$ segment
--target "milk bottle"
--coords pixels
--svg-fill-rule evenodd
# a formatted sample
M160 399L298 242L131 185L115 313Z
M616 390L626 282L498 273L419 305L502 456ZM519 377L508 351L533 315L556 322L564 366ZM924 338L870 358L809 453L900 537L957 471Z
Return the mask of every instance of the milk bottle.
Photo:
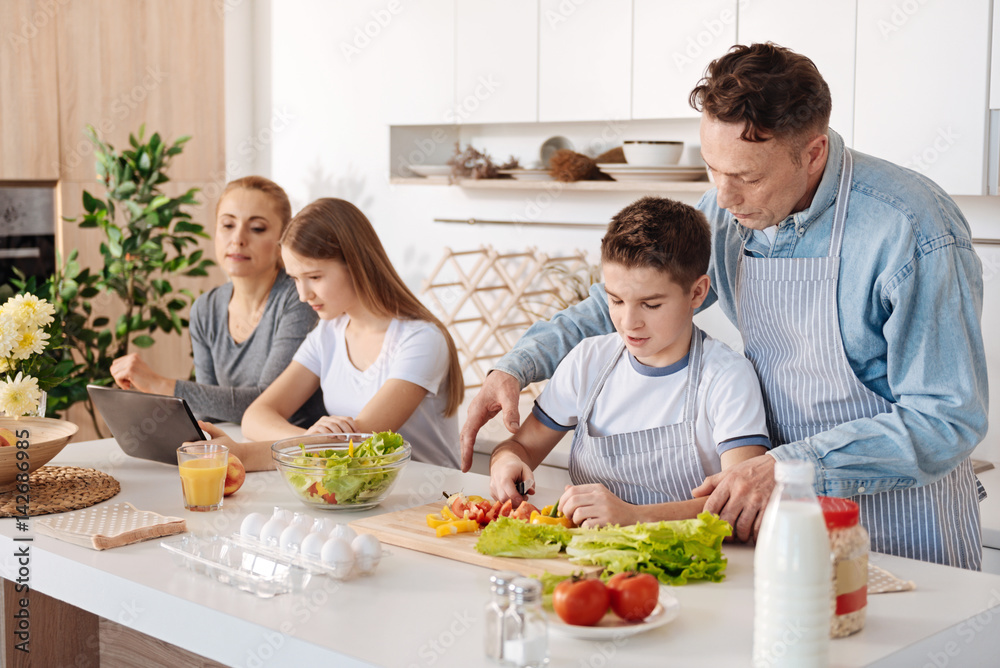
M811 463L803 461L778 461L775 467L776 486L764 514L755 550L754 565L754 621L753 664L754 668L777 668L791 666L802 668L828 666L828 660L832 573L831 552L825 521L813 489L814 470Z

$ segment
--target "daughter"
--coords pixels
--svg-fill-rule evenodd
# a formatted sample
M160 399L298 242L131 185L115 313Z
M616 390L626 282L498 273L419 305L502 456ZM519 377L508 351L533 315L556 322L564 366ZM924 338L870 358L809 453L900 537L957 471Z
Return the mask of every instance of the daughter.
M294 280L300 300L309 304L321 320L307 336L289 366L247 409L242 424L243 433L258 443L236 444L235 451L249 470L271 469L270 444L275 440L307 433L329 433L397 431L412 445L414 460L458 468L456 411L463 398L464 386L454 341L440 321L408 289L394 269L372 225L360 210L345 200L326 198L313 202L296 215L281 237L281 252L287 274ZM327 414L305 430L288 420L318 387L322 392ZM213 439L219 432L210 428Z

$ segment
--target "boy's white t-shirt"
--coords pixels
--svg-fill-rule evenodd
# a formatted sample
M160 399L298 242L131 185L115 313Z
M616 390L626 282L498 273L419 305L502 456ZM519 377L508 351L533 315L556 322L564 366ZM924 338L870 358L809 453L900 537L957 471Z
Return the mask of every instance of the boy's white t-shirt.
M389 379L400 379L413 383L427 390L427 394L398 432L411 444L413 460L457 468L459 464L457 415L445 417L444 412L447 402L447 382L450 359L447 343L441 331L433 324L423 321L393 319L388 327L379 356L368 369L361 371L349 360L345 337L349 316L343 315L331 320L322 320L306 337L293 359L319 377L327 414L355 417Z
M723 343L705 334L704 338L702 374L697 394L695 436L702 465L706 476L722 471L720 456L727 449L747 445L760 445L770 448L762 397L758 379L750 361ZM603 436L633 432L682 422L688 376L687 357L668 367L659 368L642 365L625 348L597 398L588 426L592 435ZM562 361L536 401L534 414L545 425L554 429L567 431L575 428L602 369L621 344L621 336L615 333L583 339Z

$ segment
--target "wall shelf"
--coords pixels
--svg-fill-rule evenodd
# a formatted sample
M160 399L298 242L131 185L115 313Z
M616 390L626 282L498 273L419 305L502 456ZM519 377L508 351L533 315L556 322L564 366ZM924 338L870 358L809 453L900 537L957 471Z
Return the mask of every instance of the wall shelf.
M670 193L703 194L714 186L708 181L581 181L569 183L554 181L534 181L511 179L460 179L456 185L469 189L513 191L538 190L547 191L584 191ZM394 185L449 185L449 179L445 177L410 178L400 177L392 177L389 182Z

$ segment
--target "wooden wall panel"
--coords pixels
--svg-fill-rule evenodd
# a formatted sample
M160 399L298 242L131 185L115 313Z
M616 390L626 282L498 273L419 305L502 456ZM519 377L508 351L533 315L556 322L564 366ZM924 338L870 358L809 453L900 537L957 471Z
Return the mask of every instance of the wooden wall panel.
M0 3L0 24L3 38L0 42L0 180L37 180L54 181L59 178L59 135L56 54L56 4L32 0L6 0Z
M148 132L157 131L167 139L191 134L198 142L192 142L175 164L171 176L176 180L200 182L224 178L224 112L223 19L216 3L199 0L173 0L166 2L123 0L73 0L58 13L60 120L62 137L63 179L85 183L95 177L88 144L82 139L85 125L92 124L103 138L119 148L127 145L128 135L145 122Z
M59 6L54 23L58 36L57 59L59 106L59 188L61 216L76 218L82 214L81 196L85 189L104 199L104 187L97 181L92 146L83 133L86 125L93 125L101 137L120 150L128 145L128 136L145 123L147 137L156 131L169 142L183 135L193 136L168 170L171 181L163 191L174 196L193 186L202 189L200 206L189 209L195 220L214 233L214 209L225 178L223 13L217 3L200 0L173 0L164 3L147 0L78 0ZM189 337L160 335L155 346L141 353L150 365L165 376L187 378L192 368ZM99 230L78 228L77 224L62 222L57 231L57 248L64 254L78 248L81 264L96 270L102 266L99 246L104 236ZM197 294L221 283L226 277L216 268L208 278L169 277L174 287L187 287ZM76 441L96 437L85 411L76 406L67 417L82 426ZM103 313L116 318L122 309L110 298ZM215 258L211 241L202 243L208 256Z

